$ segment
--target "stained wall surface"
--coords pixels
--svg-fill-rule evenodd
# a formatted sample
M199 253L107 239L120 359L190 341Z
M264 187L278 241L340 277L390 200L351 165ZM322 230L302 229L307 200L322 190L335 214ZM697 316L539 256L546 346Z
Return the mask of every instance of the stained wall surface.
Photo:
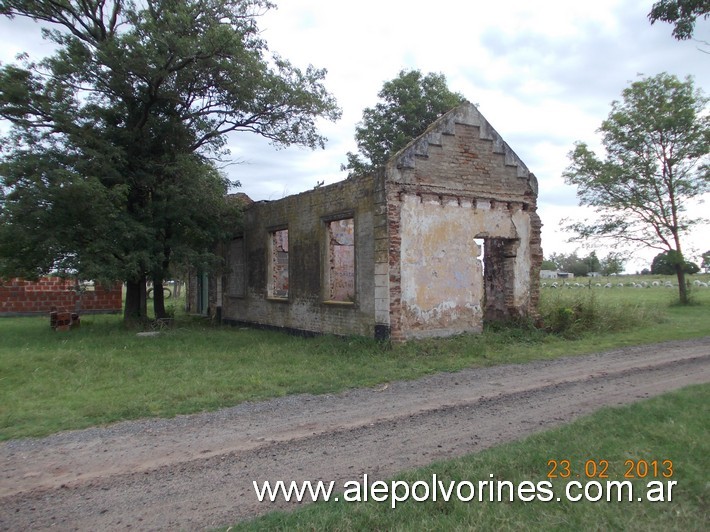
M385 226L382 178L370 177L354 178L275 201L254 203L245 210L243 234L232 242L226 270L220 278L222 319L228 322L253 324L306 332L373 336L375 328L375 251L377 240L386 237L380 229Z
M243 233L223 245L227 267L210 281L209 305L227 322L252 324L306 332L372 336L402 341L406 339L481 331L484 322L535 315L539 294L538 276L542 257L536 178L472 104L466 103L442 116L422 135L392 157L385 168L373 175L354 178L275 201L251 203L244 211Z
M480 331L485 320L501 320L534 314L539 295L536 281L542 256L540 245L540 220L536 213L537 182L534 176L472 104L466 104L441 118L421 137L389 161L386 177L390 233L399 235L390 245L390 332L394 339L449 335L467 331ZM475 239L483 239L485 251L481 250Z

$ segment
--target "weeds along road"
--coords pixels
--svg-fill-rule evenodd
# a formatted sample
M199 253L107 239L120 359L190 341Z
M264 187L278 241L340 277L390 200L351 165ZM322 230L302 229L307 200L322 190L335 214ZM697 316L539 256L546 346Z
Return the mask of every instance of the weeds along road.
M0 444L0 529L15 530L55 527L59 529L197 529L225 525L279 508L289 507L289 503L258 503L251 481L332 480L341 486L349 480L361 480L365 472L371 481L387 478L399 471L474 452L562 424L606 406L622 405L688 385L710 382L710 336L702 339L627 348L598 354L525 364L473 369L330 395L297 395L196 415L118 423L106 427L67 432L36 440L16 440Z

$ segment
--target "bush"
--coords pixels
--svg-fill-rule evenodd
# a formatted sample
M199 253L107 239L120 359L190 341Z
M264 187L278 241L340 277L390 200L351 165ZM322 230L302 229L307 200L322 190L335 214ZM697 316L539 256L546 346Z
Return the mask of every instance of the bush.
M596 333L627 330L636 326L663 320L663 314L656 308L652 309L643 304L634 302L612 303L603 303L599 302L593 290L572 293L560 293L550 300L543 300L540 307L541 317L545 330L551 333L560 335L567 339L577 338L587 332Z

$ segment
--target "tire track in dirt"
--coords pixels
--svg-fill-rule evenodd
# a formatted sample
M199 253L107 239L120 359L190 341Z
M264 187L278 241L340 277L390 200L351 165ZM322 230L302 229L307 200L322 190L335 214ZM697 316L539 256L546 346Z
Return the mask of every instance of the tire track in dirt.
M64 529L130 528L134 529L203 528L223 525L290 505L286 503L258 503L251 480L333 480L340 486L367 473L371 481L386 478L398 471L473 452L568 422L603 407L624 404L692 384L710 382L710 338L628 348L604 353L526 364L471 369L368 389L351 390L335 395L297 395L202 414L119 423L106 427L67 432L37 440L16 440L0 444L0 528L10 530L55 526Z

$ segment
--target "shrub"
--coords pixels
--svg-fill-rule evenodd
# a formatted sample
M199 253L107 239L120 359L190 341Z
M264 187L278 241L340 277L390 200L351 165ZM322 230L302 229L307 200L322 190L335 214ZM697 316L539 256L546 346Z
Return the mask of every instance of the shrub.
M541 319L545 330L551 333L560 335L566 338L576 338L587 332L598 333L627 330L634 327L663 320L663 314L660 310L638 302L627 302L603 303L598 300L593 290L586 290L581 292L569 293L558 293L552 298L542 301L540 308Z

